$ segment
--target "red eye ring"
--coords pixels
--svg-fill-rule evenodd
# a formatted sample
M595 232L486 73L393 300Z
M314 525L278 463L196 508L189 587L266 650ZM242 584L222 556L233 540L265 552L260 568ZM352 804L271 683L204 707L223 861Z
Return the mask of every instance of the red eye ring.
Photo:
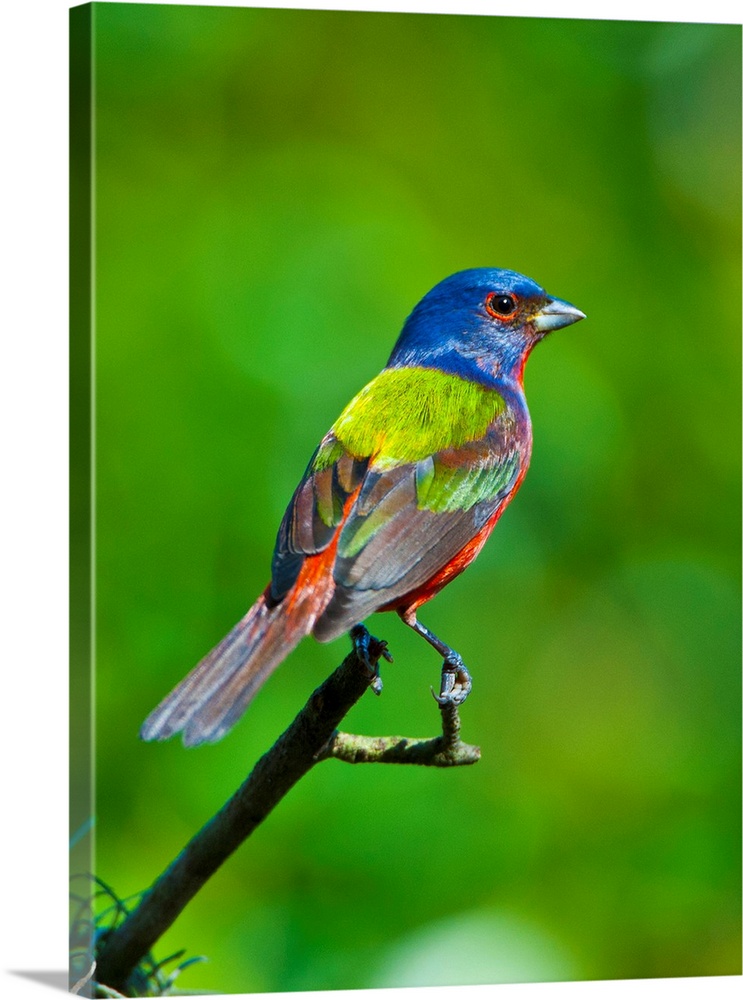
M518 299L515 295L508 293L490 292L486 298L485 303L485 308L490 315L499 320L511 320L516 314L518 306Z

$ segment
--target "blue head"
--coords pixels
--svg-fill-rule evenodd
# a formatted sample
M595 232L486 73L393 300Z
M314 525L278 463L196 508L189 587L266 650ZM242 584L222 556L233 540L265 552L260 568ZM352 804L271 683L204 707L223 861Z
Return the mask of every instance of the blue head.
M533 346L549 332L584 318L584 314L568 303L550 296L532 280L514 271L494 268L476 268L455 273L437 284L418 304L408 318L388 362L389 367L418 366L433 367L490 384L494 381L520 381L525 362Z

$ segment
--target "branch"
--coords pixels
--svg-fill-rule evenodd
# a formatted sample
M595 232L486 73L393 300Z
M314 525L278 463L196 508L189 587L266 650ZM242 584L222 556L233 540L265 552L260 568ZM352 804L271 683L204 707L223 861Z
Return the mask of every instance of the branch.
M190 900L223 863L257 827L298 780L318 762L333 757L353 763L373 762L418 764L442 767L470 764L479 760L479 748L460 743L457 707L441 705L443 736L424 741L395 737L369 738L336 732L336 726L369 687L378 688L378 679L354 649L337 669L315 691L289 727L256 764L249 776L217 814L197 833L145 894L137 908L103 940L97 959L95 982L125 993L133 969L180 914ZM386 644L370 637L367 654L373 668L385 652Z
M334 758L350 763L382 763L413 764L440 767L462 766L476 763L480 758L480 747L463 743L459 738L460 722L457 707L452 705L441 705L443 735L432 739L414 739L403 737L369 737L339 732L335 732L320 754L320 759Z

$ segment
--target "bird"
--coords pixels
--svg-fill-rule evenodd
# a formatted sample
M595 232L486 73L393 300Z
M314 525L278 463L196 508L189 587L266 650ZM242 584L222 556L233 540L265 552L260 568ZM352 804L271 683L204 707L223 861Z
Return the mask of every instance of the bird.
M480 267L459 271L438 282L417 304L405 322L385 367L350 401L317 447L288 505L277 533L269 584L243 618L152 711L140 729L142 740L164 740L180 732L186 747L218 741L237 723L263 682L307 634L324 643L350 632L362 658L368 656L368 634L361 624L372 612L393 611L443 657L439 703L460 705L470 693L473 680L460 655L418 620L418 610L474 561L528 471L532 449L532 429L523 386L524 367L533 347L550 332L584 319L585 314L570 303L550 295L532 279L509 269Z

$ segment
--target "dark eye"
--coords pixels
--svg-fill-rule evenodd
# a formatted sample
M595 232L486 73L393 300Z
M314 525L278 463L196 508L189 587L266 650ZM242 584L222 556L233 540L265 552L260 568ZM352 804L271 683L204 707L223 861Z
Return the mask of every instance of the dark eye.
M515 313L517 301L515 297L508 294L490 293L487 298L485 303L487 311L496 318L509 318Z

